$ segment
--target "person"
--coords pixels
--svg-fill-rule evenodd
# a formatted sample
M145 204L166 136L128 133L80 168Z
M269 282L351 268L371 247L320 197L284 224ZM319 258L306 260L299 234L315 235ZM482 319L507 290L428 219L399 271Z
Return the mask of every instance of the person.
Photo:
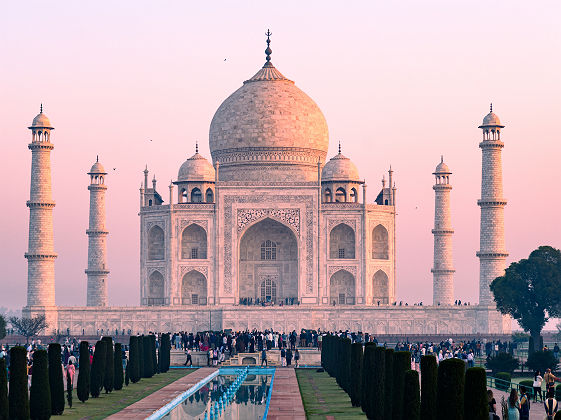
M496 401L493 395L493 393L491 389L487 390L488 403L489 409L489 413L492 413L496 415Z
M528 396L526 393L526 387L524 386L520 386L521 397L520 398L520 414L519 419L522 420L529 420L530 416L530 401Z
M291 366L292 356L292 351L289 347L286 351L286 362L287 366Z
M186 357L186 363L185 361L184 366L187 366L188 363L190 367L191 365L192 367L192 358L190 349L188 349L185 351Z
M548 368L543 378L546 383L546 394L547 396L547 392L551 389L553 390L555 385L555 381L560 379L553 375L550 368Z
M520 419L519 414L519 409L520 407L518 398L518 394L517 390L513 388L510 393L508 400L508 419L511 420L518 420Z
M546 414L546 420L553 420L556 412L558 411L558 404L555 398L554 399L554 394L553 390L550 390L547 394L547 398L544 402L544 406Z
M282 347L281 352L281 365L282 367L286 367L286 351L285 347Z
M295 361L295 367L298 368L298 365L300 357L299 350L297 349L295 349L294 359Z
M542 377L539 370L535 372L533 384L534 402L537 402L537 398L539 394L540 399L542 402L544 401L541 387L543 378Z
M70 378L71 386L73 389L73 382L75 374L75 367L71 359L70 361L69 359L68 364L66 369L67 373L67 377L68 375Z
M267 365L268 367L267 360L267 353L265 348L263 348L261 354L261 367L264 363L266 367Z

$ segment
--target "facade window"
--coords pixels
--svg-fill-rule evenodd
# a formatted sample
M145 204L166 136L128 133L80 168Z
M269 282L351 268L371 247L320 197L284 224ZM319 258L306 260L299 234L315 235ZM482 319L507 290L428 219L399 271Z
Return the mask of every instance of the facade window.
M268 278L262 282L261 285L261 300L265 302L275 302L277 293L276 290L276 284L272 279Z
M198 256L198 248L192 248L191 251L191 259L196 259L200 258Z
M338 258L343 259L345 258L345 249L343 248L339 248L338 251Z
M268 240L261 244L261 260L276 260L277 258L277 249L276 243L269 240Z
M198 305L199 303L199 298L198 294L192 294L191 301L192 304L194 305Z
M196 203L201 203L202 201L202 194L200 190L201 189L195 188L191 191L191 202Z
M343 304L347 303L345 301L345 295L344 293L340 293L339 296L339 304Z

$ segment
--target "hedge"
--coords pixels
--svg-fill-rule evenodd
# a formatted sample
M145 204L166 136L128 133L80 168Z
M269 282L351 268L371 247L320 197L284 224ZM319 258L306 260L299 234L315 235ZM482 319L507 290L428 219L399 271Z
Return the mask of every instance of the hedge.
M122 345L116 342L115 347L113 364L114 376L114 383L113 388L116 390L121 390L123 386L123 375L122 352Z
M144 367L145 369L144 354L144 335L142 335L138 337L138 354L139 354L138 358L139 374L139 378L144 378L145 376Z
M131 336L129 344L129 360L128 364L130 381L133 383L137 383L140 379L140 366L139 337L137 336Z
M106 342L100 340L96 342L94 354L92 363L91 368L91 372L90 393L93 398L99 397L103 385L105 369L106 355Z
M80 352L79 359L79 371L77 385L77 396L79 400L83 403L88 400L89 396L90 386L90 364L89 343L86 341L82 341L79 348Z
M363 369L362 359L363 355L362 343L354 343L351 345L350 374L350 396L352 405L356 407L360 407L361 405L362 371Z
M460 420L464 420L464 386L465 362L459 359L452 358L443 360L438 367L437 394L437 420L447 420L451 419Z
M419 377L418 371L413 370L405 371L404 380L403 417L401 418L409 420L420 420L420 400Z
M143 351L143 363L144 367L143 372L143 378L152 378L154 369L152 362L152 356L151 341L150 336L146 336L142 335Z
M500 380L501 381L496 381L495 384L496 389L504 391L508 391L510 386L508 385L510 384L511 380L511 374L507 372L499 372L494 375L495 378ZM505 381L509 383L509 384L506 384L502 381Z
M48 355L46 350L36 350L33 354L33 358L32 373L29 402L30 408L30 418L34 420L40 420L49 419L51 416L51 395L49 383L48 360Z
M561 401L561 384L558 384L555 388L555 398L557 401Z
M48 369L50 390L51 402L51 413L54 415L60 415L64 412L65 404L64 387L61 357L61 346L57 343L51 343L48 347Z
M69 408L72 408L72 394L73 388L70 373L67 369L66 382L67 380L67 395L66 397Z
M393 399L392 418L395 420L402 420L403 414L404 392L404 381L406 372L411 369L411 353L407 351L399 351L394 353L393 374Z
M393 411L393 394L394 372L393 373L394 365L394 349L385 349L385 391L384 414L384 419L392 419Z
M105 367L104 372L103 387L106 393L112 392L114 384L114 377L115 373L114 366L114 357L113 342L112 337L103 337L102 341L104 341L106 345L105 350Z
M7 371L6 362L5 358L0 358L0 420L8 420L9 416L8 390L7 381Z
M169 333L162 335L160 350L161 353L162 351L162 366L160 371L162 372L166 372L169 370L170 364L170 354L171 346L170 337Z
M464 410L464 419L475 420L489 420L489 410L487 393L486 374L485 369L477 367L468 368L465 374ZM530 390L532 387L532 382L530 385Z
M421 405L420 418L423 420L436 420L437 416L436 406L437 396L437 361L435 356L431 355L426 355L421 357L420 367L421 369Z
M362 360L362 367L361 390L361 406L362 410L365 414L369 412L368 405L370 401L369 394L370 389L371 391L371 381L375 371L374 360L374 348L376 348L376 344L372 342L365 343Z
M370 409L370 415L372 419L381 420L384 418L385 404L385 399L386 389L385 374L386 376L385 357L386 353L384 348L380 347L376 347L374 350L374 372L371 379L369 397L370 401L369 405Z
M159 373L157 357L156 348L156 338L154 334L150 335L152 354L153 374L155 374Z
M30 415L28 388L27 361L27 350L21 346L14 346L10 351L10 369L9 392L9 414L12 419L28 419Z

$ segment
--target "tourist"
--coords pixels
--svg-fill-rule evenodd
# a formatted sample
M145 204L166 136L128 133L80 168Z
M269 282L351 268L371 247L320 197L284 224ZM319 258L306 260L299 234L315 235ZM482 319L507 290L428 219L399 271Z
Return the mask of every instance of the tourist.
M298 368L299 361L300 357L300 354L298 349L295 349L294 357L295 363L295 367Z
M286 350L284 346L281 350L281 365L282 367L286 367Z
M189 349L188 348L185 352L186 356L186 360L184 364L184 366L187 366L188 363L190 367L191 365L192 367L192 361L191 350Z
M520 420L529 420L530 412L530 402L529 398L526 393L526 387L524 386L520 386L521 395L520 400L520 417L519 415Z
M289 368L291 366L292 356L292 352L291 348L288 348L286 351L286 363Z
M555 385L555 381L557 380L558 381L560 379L553 375L550 368L548 368L543 378L545 380L546 386L546 396L550 389L553 390Z
M547 394L547 398L544 402L544 406L546 415L546 420L553 420L556 412L558 411L558 403L556 399L554 398L554 394L553 390L549 390Z
M70 376L70 380L71 388L73 388L73 382L75 374L75 367L72 361L70 359L66 368L66 377Z
M518 398L518 394L517 390L513 388L514 389L511 389L510 395L508 399L508 419L511 420L520 420L519 411L520 406Z
M263 348L261 354L261 367L264 363L266 367L267 365L268 367L267 360L267 353L265 348Z
M543 379L541 375L539 370L535 372L534 377L533 386L534 402L537 402L537 398L539 394L539 396L541 401L543 402L542 385L542 381Z
M499 418L497 414L496 413L496 401L494 397L493 396L493 391L489 389L487 392L489 410L490 416L489 414L489 419L492 420L499 420Z

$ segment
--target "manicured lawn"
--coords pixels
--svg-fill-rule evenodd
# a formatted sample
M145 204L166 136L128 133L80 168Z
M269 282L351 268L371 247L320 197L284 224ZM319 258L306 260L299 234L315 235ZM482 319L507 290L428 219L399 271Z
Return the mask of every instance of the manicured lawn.
M170 369L167 373L154 375L152 378L144 378L135 384L129 383L129 386L123 386L122 390L106 394L102 391L99 397L94 399L90 397L85 403L80 402L77 397L75 388L73 394L73 405L71 409L66 405L62 418L73 419L102 419L117 412L165 386L188 374L193 372L197 369Z
M359 417L366 418L360 407L352 407L349 396L338 386L334 378L330 377L326 372L319 373L312 369L297 369L296 374L298 381L304 407L308 419L326 419L328 415L336 419L355 419Z

